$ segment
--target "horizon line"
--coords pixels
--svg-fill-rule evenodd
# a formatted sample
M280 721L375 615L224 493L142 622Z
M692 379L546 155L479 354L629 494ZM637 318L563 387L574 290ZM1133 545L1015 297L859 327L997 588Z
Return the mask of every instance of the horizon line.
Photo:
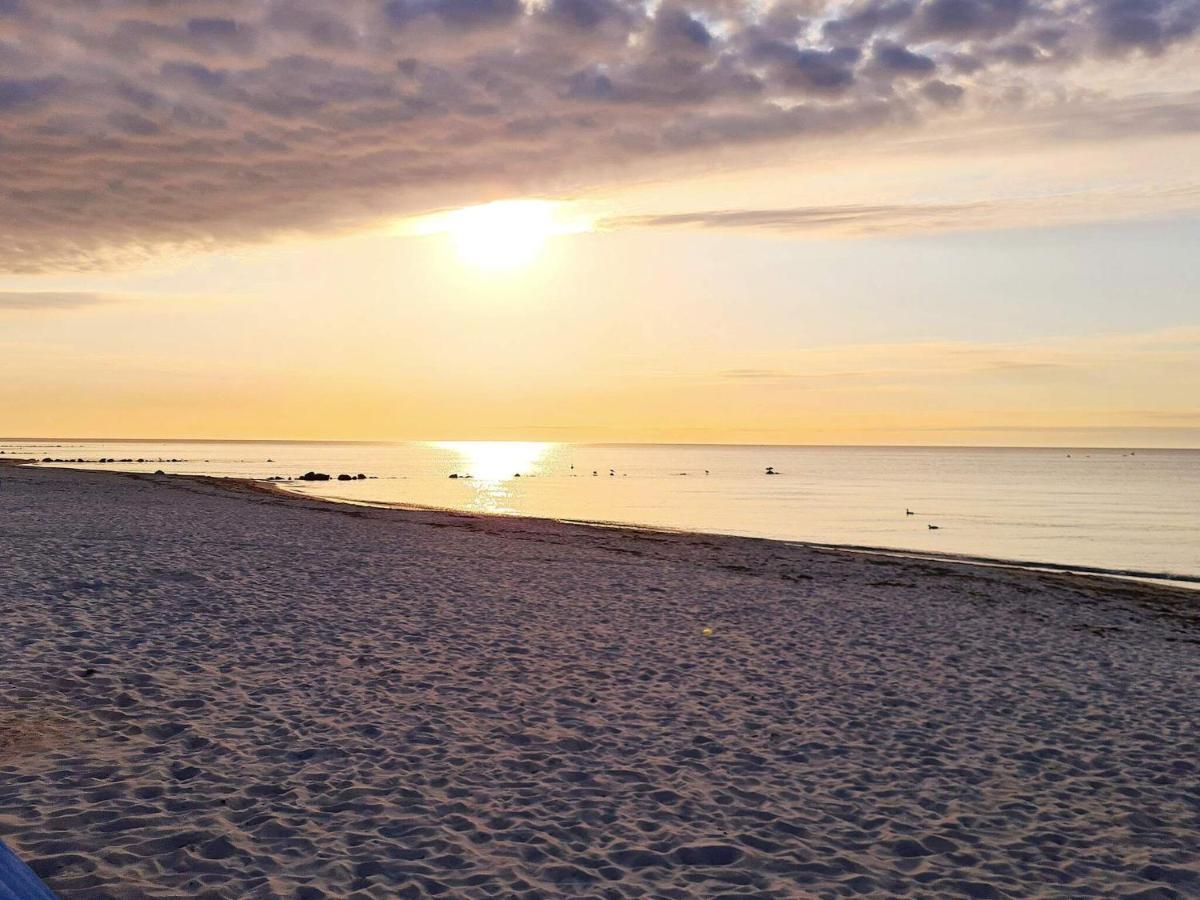
M299 445L325 444L330 445L388 445L452 443L524 443L569 444L583 446L749 447L859 449L963 449L986 450L1049 450L1200 451L1200 446L1093 445L1081 444L1003 444L806 442L802 443L782 442L660 441L624 440L620 441L523 439L517 438L496 439L480 438L344 439L225 438L101 437L49 436L0 436L0 442L26 443L58 441L88 443L270 444Z

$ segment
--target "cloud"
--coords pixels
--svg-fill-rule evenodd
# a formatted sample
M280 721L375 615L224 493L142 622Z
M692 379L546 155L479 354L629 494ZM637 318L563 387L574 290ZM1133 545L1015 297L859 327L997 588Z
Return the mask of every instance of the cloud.
M604 220L598 224L603 228L649 227L764 230L786 232L813 230L827 231L858 230L883 231L906 231L938 225L946 226L980 211L986 204L914 205L856 205L803 207L776 209L725 210L634 216Z
M926 0L915 10L913 34L916 38L940 38L944 39L987 38L1012 32L1026 15L1031 12L1031 5L1024 0Z
M1101 190L1022 198L944 204L920 203L868 205L838 205L760 209L732 209L632 215L600 219L595 225L600 231L629 228L688 228L710 230L749 230L785 234L876 235L963 231L995 228L1063 225L1098 220L1126 219L1180 211L1193 211L1200 206L1200 183L1175 184L1155 190Z
M7 312L21 312L36 313L93 309L102 309L130 304L169 302L183 304L215 302L213 297L202 295L180 294L122 293L91 291L25 291L0 289L0 314ZM245 299L245 295L235 294L221 294L222 298Z
M745 379L770 381L768 380L785 379L791 377L791 373L783 370L743 368L744 369L732 369L719 373L719 378L736 380Z
M107 305L122 302L128 298L120 295L92 292L17 291L0 291L0 311L31 311L35 312L76 309Z
M1057 108L1087 118L1072 96L1109 103L1113 72L1180 47L1192 50L1200 29L1200 0L778 0L672 0L654 4L632 0L283 0L259 5L220 0L174 4L113 0L99 5L0 1L0 214L0 272L118 268L171 252L201 250L297 232L337 231L429 208L590 184L679 159L716 159L716 151L915 127L928 119L1027 104L1053 120ZM1195 130L1195 100L1167 93L1153 110L1126 118L1135 128ZM1104 83L1088 84L1099 60L1107 66Z
M27 106L35 106L51 97L65 86L65 78L51 76L42 78L0 80L0 112L18 109Z
M1180 386L1155 395L1164 406L1156 412L1110 409L1111 419L1140 424L1192 424L1195 411L1193 396L1183 387L1200 374L1200 328L1178 328L1161 331L1002 342L937 341L809 347L746 359L744 367L702 372L674 371L660 374L663 380L708 386L723 384L773 392L871 395L880 391L929 391L978 398L996 398L1005 393L1031 400L1030 391L1049 391L1056 396L1076 398L1082 405L1105 404L1113 397L1144 398L1151 385L1166 374ZM1095 388L1098 383L1108 383L1110 397Z

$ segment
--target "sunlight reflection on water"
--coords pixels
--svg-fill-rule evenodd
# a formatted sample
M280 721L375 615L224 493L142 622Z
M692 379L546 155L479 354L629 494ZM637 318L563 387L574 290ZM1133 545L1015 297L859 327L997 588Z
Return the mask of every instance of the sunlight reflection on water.
M437 450L447 451L453 455L453 470L461 477L470 477L475 496L467 507L482 512L511 514L517 512L514 497L520 478L536 477L544 471L543 465L561 445L548 442L495 442L460 441L456 442L428 442L427 446Z

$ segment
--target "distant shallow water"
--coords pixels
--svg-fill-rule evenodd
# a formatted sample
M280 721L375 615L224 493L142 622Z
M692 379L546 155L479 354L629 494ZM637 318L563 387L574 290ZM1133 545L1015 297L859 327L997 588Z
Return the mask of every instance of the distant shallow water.
M364 480L284 484L299 493L331 499L438 507L472 512L598 521L821 543L877 547L938 555L960 555L1099 569L1200 577L1200 450L1184 450L646 445L486 442L359 443L24 441L0 441L5 455L37 458L143 460L147 462L71 463L77 467L257 478L298 476L309 470L374 476Z

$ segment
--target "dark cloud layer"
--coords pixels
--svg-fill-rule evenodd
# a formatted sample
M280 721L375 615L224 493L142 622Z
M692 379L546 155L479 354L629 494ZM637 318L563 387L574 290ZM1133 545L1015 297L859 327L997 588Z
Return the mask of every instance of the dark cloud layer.
M870 0L752 3L742 0L669 0L651 5L628 0L346 0L336 3L305 0L61 3L0 0L0 271L39 271L124 265L174 246L193 248L257 239L283 231L339 228L477 190L535 190L557 177L582 182L660 157L911 123L976 101L986 105L1025 73L1053 73L1084 59L1155 55L1194 39L1200 27L1200 0Z

